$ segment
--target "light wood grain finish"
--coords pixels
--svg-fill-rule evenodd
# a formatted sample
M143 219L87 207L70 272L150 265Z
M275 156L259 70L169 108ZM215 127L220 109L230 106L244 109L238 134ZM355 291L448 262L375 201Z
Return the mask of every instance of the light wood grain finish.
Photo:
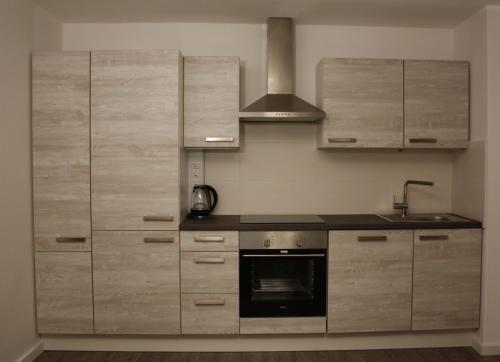
M33 167L34 249L42 251L56 250L63 251L91 250L90 206L90 152L89 148L90 136L89 122L90 98L89 94L90 78L90 52L38 52L33 55L32 64L32 111ZM86 237L85 241L73 243L56 241L56 237Z
M238 293L239 288L238 283L238 276L239 254L236 252L181 252L181 279L182 293Z
M182 294L182 334L239 334L239 298L238 294Z
M467 148L469 135L469 63L462 61L452 61L410 60L405 62L405 96L404 100L405 110L405 148Z
M93 265L94 273L95 332L101 334L180 334L179 250L178 232L145 231L135 232L131 231L115 232L102 231L94 233ZM145 238L169 239L173 237L175 242L159 242L149 243L145 242Z
M352 59L324 58L318 66L317 93L317 104L326 112L326 118L318 125L318 147L323 148L402 148L403 144L403 64L402 60L383 59Z
M329 231L329 269L328 312L328 333L411 330L412 261L413 243L413 230L394 231Z
M180 82L181 58L179 52L162 50L152 51L97 51L92 53L92 93L91 97L92 129L92 213L93 230L177 230L179 222L179 186L180 109L182 105L179 94ZM145 216L160 216L172 221L144 221Z
M180 231L181 245L181 251L239 251L239 231Z
M199 148L239 148L239 65L239 57L225 56L189 56L184 58L184 147Z
M91 258L91 252L35 252L35 259L37 326L37 332L43 334L93 334L92 279Z
M289 318L240 318L240 334L292 334L315 333L326 333L326 317L291 317Z
M415 230L414 249L413 307L412 326L413 330L426 330L472 328L479 328L479 322L481 285L481 271L482 229L455 229L453 230ZM448 239L442 238L444 234Z

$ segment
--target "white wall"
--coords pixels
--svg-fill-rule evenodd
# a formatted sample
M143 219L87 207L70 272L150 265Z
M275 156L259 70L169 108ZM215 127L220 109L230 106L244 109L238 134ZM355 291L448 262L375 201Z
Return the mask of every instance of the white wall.
M242 128L242 146L240 151L206 151L205 180L220 192L220 204L215 211L219 214L240 213L332 213L391 212L393 193L401 194L403 181L409 178L426 179L437 182L433 189L415 188L410 192L412 211L449 211L451 207L451 154L444 152L344 152L320 151L316 149L315 126L310 124L297 124L265 125L245 124ZM266 29L264 25L224 24L63 24L63 49L179 48L185 55L240 55L242 62L242 106L247 104L264 94L266 81L265 57L266 47ZM351 57L376 57L449 59L453 57L452 30L398 28L329 26L296 26L296 93L308 101L315 102L315 68L320 59L326 56Z
M34 3L33 6L33 29L32 50L54 50L61 49L62 43L62 24L54 16L38 5Z
M30 65L31 29L31 0L1 0L0 5L0 47L2 51L0 58L0 153L0 282L1 295L0 300L0 361L13 362L37 343L38 337L35 332L35 318L32 250L30 144Z

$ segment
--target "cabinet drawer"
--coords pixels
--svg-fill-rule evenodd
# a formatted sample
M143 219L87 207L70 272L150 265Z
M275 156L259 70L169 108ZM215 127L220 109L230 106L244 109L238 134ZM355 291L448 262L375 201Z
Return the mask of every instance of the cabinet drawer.
M328 332L333 333L389 331L410 330L411 324L412 264L413 240L413 230L371 231L330 231L329 266Z
M451 230L415 230L414 249L413 306L412 326L413 330L426 330L472 328L478 328L480 311L482 233L482 229L455 229Z
M182 312L182 334L239 334L239 302L237 294L183 294L181 298Z
M239 256L237 252L181 252L181 293L238 293L238 260Z
M180 233L181 239L181 251L238 251L239 245L239 235L238 231L184 231Z

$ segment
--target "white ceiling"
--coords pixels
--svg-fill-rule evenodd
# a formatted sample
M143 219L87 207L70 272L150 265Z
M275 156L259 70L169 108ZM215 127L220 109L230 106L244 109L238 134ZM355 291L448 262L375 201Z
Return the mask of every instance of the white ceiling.
M294 17L296 24L368 25L385 26L428 27L447 28L454 27L485 5L492 4L500 4L500 0L33 0L63 22L201 22L238 23L265 23L267 17L273 16Z

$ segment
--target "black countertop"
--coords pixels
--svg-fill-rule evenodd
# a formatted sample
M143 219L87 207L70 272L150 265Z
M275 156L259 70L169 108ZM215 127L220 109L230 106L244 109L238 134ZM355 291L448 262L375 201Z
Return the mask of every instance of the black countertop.
M478 221L467 219L469 221L451 222L390 222L383 219L374 214L338 214L336 215L318 215L326 222L319 224L303 224L299 223L289 224L244 224L240 223L240 215L211 215L204 219L184 219L180 225L180 230L190 231L200 231L207 230L222 231L239 230L237 231L268 230L276 231L285 230L374 230L397 229L443 229L466 228L482 228L482 223Z

